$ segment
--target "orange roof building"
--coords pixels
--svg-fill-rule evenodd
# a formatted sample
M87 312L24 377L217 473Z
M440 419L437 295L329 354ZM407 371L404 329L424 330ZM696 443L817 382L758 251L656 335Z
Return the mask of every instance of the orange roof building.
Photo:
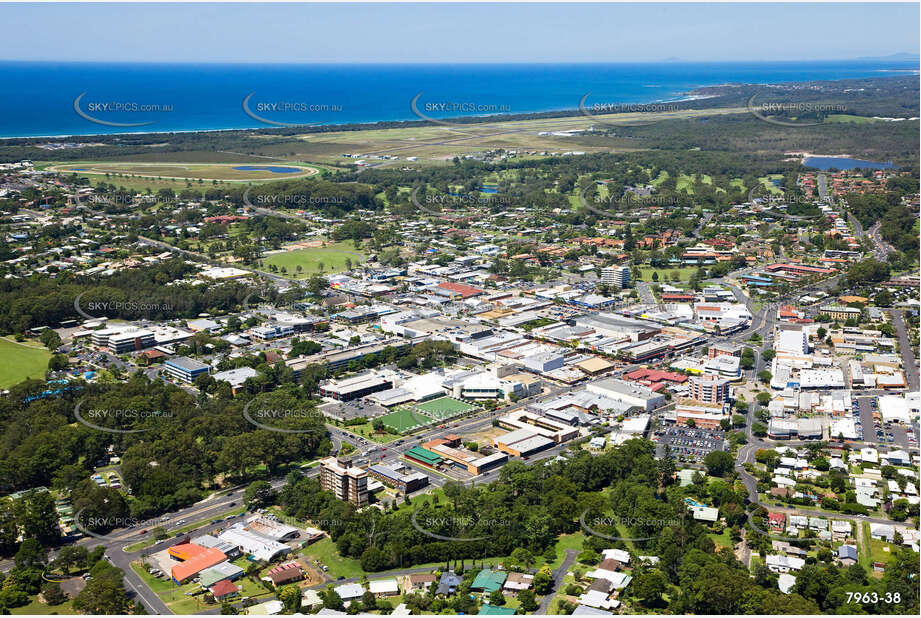
M205 569L216 565L226 560L227 556L221 551L215 548L209 548L198 546L194 546L202 551L194 550L194 555L188 559L173 566L171 570L172 579L177 584L182 584L196 576L201 571ZM173 555L171 551L175 548L170 548L170 554Z

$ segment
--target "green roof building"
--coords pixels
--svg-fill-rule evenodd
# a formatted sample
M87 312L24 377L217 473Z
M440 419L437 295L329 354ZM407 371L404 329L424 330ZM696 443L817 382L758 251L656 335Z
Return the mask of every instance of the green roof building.
M507 576L506 572L502 571L493 571L490 569L482 569L476 576L471 586L472 590L481 590L488 593L497 590L501 590Z
M405 453L405 457L431 467L435 467L443 461L442 457L435 453L419 446L414 446Z

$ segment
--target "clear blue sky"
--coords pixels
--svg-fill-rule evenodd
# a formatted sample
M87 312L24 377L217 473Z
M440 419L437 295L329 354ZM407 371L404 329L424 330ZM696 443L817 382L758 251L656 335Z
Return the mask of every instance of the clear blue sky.
M174 62L295 62L299 63L422 62L641 62L677 58L683 60L818 60L890 55L899 52L919 52L919 4L835 4L355 4L0 4L0 59Z

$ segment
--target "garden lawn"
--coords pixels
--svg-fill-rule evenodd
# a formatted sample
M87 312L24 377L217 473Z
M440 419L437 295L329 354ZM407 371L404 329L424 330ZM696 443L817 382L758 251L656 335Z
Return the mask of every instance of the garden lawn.
M0 338L0 388L6 389L29 378L36 379L43 379L52 353L43 346L32 342L25 342L19 343L7 338Z
M656 268L645 266L639 269L642 275L642 281L652 283L652 272L659 272L659 284L667 283L671 283L671 272L678 272L681 278L680 281L688 281L691 275L697 271L697 267L670 267Z
M316 559L329 568L328 574L333 580L340 576L346 578L360 577L364 572L358 560L341 556L334 542L327 537L320 540L303 549L300 554L311 561Z
M330 242L324 247L315 247L293 250L266 256L263 260L267 269L271 265L286 269L285 276L296 279L305 279L317 274L340 272L346 270L346 259L350 260L353 266L357 266L363 262L366 256L362 253L356 250L352 243L340 242ZM297 266L301 266L302 270L298 273ZM322 262L323 270L319 269Z

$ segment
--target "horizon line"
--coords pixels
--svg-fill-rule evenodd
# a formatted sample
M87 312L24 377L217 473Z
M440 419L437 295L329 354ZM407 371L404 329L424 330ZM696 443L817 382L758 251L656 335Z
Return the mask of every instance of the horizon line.
M0 58L0 63L20 62L25 63L96 64L128 65L237 65L308 66L408 66L431 65L472 66L529 65L600 65L623 64L683 64L706 63L738 64L747 63L781 63L862 61L867 62L910 62L921 61L921 55L900 52L886 56L870 56L842 58L754 59L741 60L681 59L588 61L505 61L483 62L445 61L357 61L335 62L328 61L314 62L306 61L284 62L229 60L191 61L177 60L151 61L147 60L94 60L90 59L76 60L4 58ZM905 54L904 58L896 57Z

